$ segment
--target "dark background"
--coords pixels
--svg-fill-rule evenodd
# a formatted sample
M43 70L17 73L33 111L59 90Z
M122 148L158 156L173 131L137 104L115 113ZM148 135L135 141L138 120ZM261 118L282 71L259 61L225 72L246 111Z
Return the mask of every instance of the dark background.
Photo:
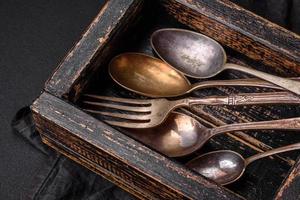
M46 164L44 155L36 151L21 137L13 134L10 124L13 117L18 110L23 106L30 105L35 98L39 95L44 83L61 60L80 37L82 33L98 12L104 0L32 0L26 1L22 0L0 0L0 117L0 199L25 199L24 195L30 188L30 184L35 177L35 174L44 168ZM300 33L300 19L297 15L300 11L300 0L232 0L250 9L271 20L296 32Z
M46 165L44 156L30 146L23 138L13 134L10 125L12 119L16 112L22 107L30 104L40 93L46 80L68 51L80 37L84 30L97 14L104 0L30 0L26 1L22 0L0 0L0 111L0 199L4 200L17 199L25 199L24 195L34 178L34 175Z

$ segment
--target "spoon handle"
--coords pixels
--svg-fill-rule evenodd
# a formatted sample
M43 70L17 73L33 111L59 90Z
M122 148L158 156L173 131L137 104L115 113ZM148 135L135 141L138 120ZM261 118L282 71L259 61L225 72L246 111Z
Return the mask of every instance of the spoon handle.
M278 130L300 130L300 116L296 118L282 119L278 120L264 121L257 122L239 123L226 125L218 127L211 129L211 136L217 135L217 134L235 131L252 130L273 130L271 129Z
M275 89L284 90L282 87L275 85L272 83L259 79L254 78L251 78L247 79L242 79L222 80L214 80L204 81L198 82L192 85L191 88L185 93L189 93L197 89L202 89L215 87L226 86L243 86L258 87L262 87ZM300 81L300 78L296 77L292 78L288 78L296 81Z
M224 69L231 69L236 70L250 74L257 77L265 80L281 87L285 89L295 93L295 94L300 95L300 82L276 76L263 72L250 68L230 63L228 63L224 65Z
M269 92L267 93L243 93L234 95L224 96L215 96L203 98L188 98L189 106L196 105L249 105L270 104L300 104L300 97L292 93L288 92Z
M293 144L285 146L279 148L273 149L272 150L260 153L257 154L250 157L249 158L245 159L245 164L247 165L259 159L270 156L275 154L291 151L300 149L300 143L296 143L294 144Z

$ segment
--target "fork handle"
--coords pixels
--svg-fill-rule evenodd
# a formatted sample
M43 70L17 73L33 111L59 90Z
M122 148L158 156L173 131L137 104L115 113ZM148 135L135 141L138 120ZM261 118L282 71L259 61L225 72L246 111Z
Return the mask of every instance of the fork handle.
M189 98L188 100L188 104L189 106L198 105L249 105L270 104L299 104L300 102L300 97L292 93L288 92L270 92L266 93L243 93L235 95L223 96L216 96L201 98Z

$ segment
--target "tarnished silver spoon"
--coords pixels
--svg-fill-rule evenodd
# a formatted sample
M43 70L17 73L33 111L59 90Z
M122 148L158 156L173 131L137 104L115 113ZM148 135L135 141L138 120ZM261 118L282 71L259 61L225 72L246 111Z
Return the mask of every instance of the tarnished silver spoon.
M192 160L185 165L190 168L208 178L222 185L229 184L239 179L243 174L247 166L251 163L259 159L276 154L300 149L300 143L293 144L278 148L272 150L257 154L246 159L245 159L238 153L233 151L227 150L222 150L210 152L202 155Z
M123 53L113 58L109 65L109 73L113 80L123 87L129 90L142 95L150 97L171 97L183 95L195 90L198 89L210 88L222 86L245 86L262 87L278 89L283 89L268 82L258 79L245 79L223 80L216 80L204 81L193 84L190 84L189 80L182 74L174 69L166 63L161 60L145 54L137 53Z
M127 134L160 152L170 157L178 157L190 154L201 148L209 139L219 134L236 131L251 130L288 130L300 130L300 118L293 118L277 120L254 122L231 124L213 128L208 128L204 126L199 122L193 118L187 115L176 112L172 112L163 124L156 127L147 129L130 129Z
M181 29L168 28L158 30L153 33L151 39L151 43L153 48L160 58L179 71L190 77L199 78L207 78L212 77L224 70L231 69L247 73L272 83L299 95L300 93L300 83L296 81L276 76L232 63L226 63L226 53L222 46L214 40L206 36L199 33L187 30Z

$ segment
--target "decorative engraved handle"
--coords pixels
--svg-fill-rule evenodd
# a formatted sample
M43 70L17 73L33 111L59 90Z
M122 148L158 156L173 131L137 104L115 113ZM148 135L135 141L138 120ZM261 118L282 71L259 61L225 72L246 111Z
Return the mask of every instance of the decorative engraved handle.
M212 135L213 136L217 134L235 131L252 130L300 130L300 118L288 118L290 119L273 120L269 121L253 122L245 123L241 123L226 125L222 126L212 129L211 133Z
M251 163L256 160L269 156L280 153L296 150L299 150L300 148L300 143L296 143L294 144L293 144L285 146L279 148L273 149L272 150L257 154L246 159L245 160L246 165L250 164Z
M226 69L232 69L247 73L257 77L265 80L288 90L295 93L296 94L300 95L300 83L297 81L291 80L289 79L276 76L263 72L253 69L238 65L230 63L228 63L224 65L225 70Z
M249 105L268 104L299 104L300 102L300 97L297 95L287 92L272 92L268 93L256 93L248 94L232 95L228 97L228 104L231 105Z
M201 98L189 98L188 100L189 106L196 105L249 105L270 104L299 104L300 102L300 97L296 95L289 92L269 92L267 93L243 93L235 95L225 96L216 96Z

